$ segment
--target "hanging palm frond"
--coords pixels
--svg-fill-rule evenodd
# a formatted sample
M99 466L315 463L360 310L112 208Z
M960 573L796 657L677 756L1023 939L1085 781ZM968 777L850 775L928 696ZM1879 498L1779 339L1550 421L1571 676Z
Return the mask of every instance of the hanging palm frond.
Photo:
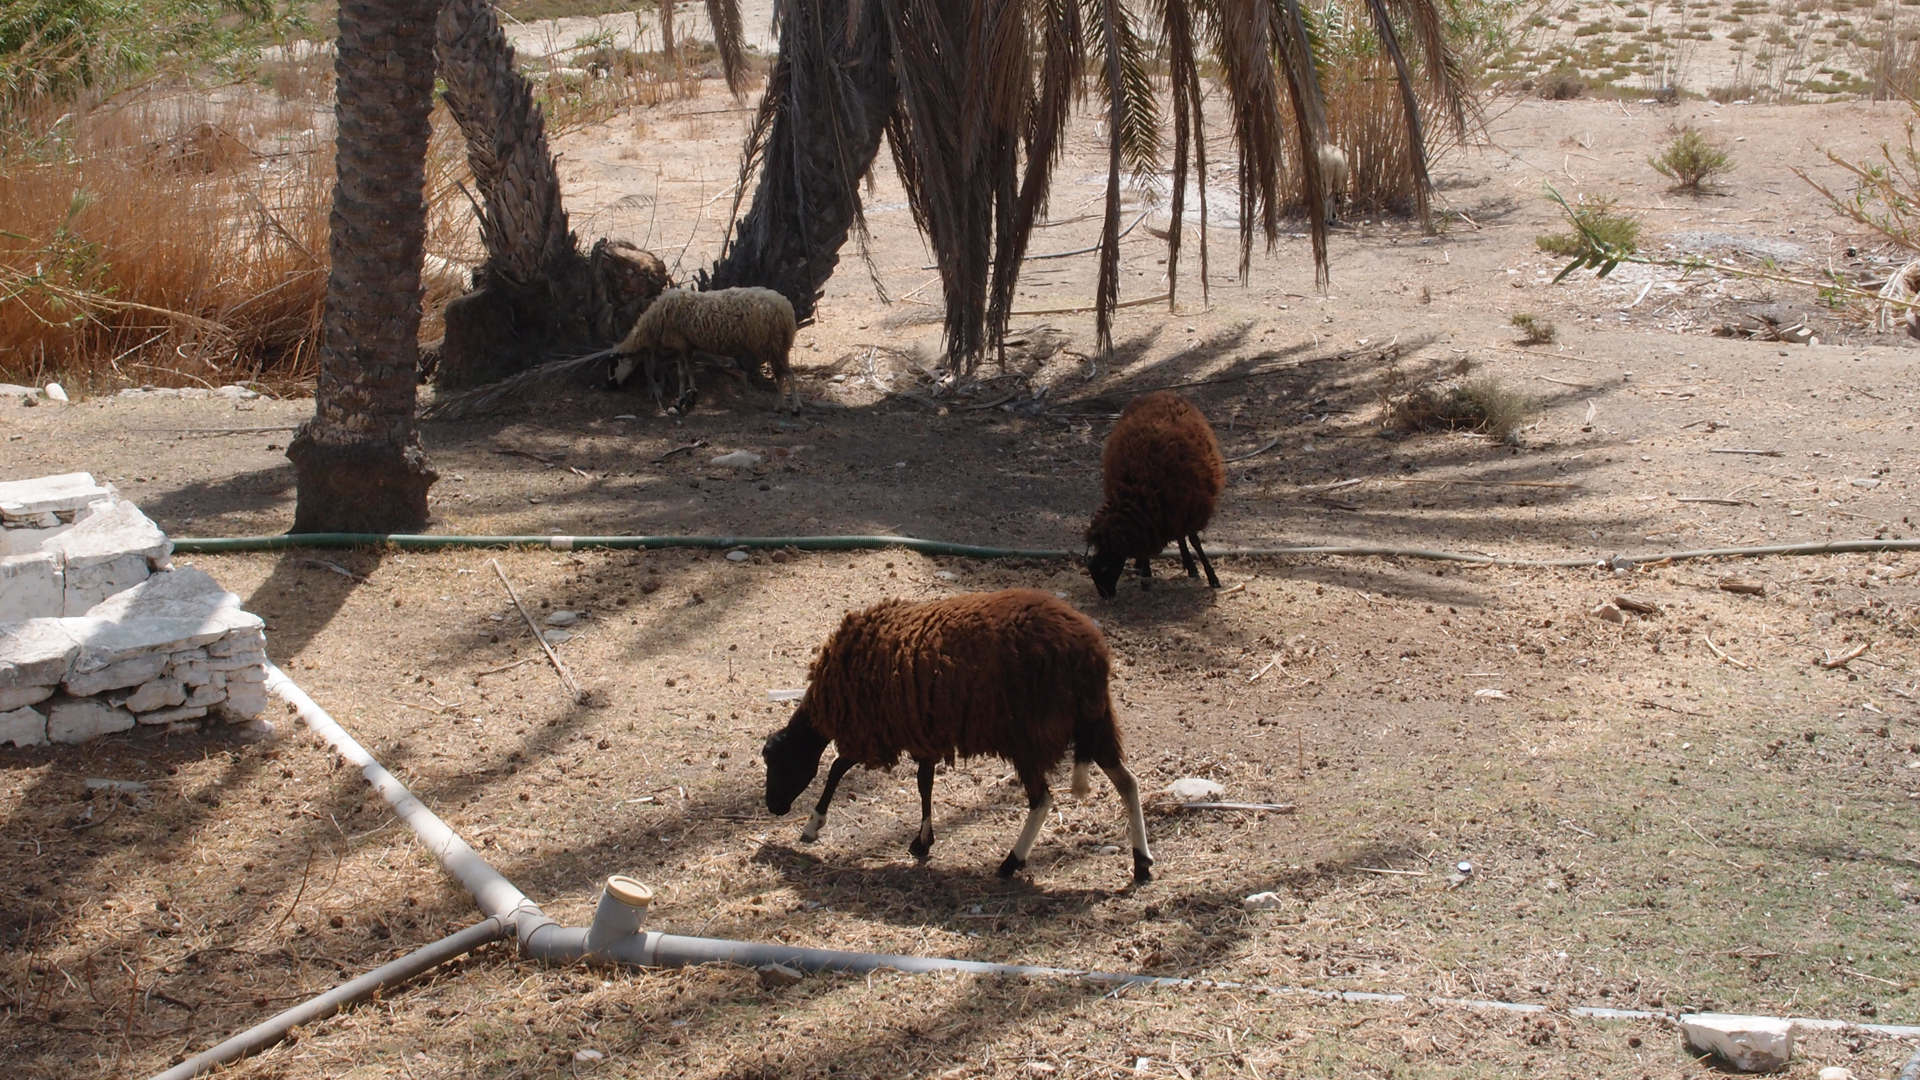
M1100 348L1111 348L1119 280L1120 207L1123 180L1143 189L1158 184L1165 144L1162 93L1171 107L1171 214L1167 259L1170 299L1176 290L1190 179L1198 186L1202 291L1208 288L1206 126L1200 65L1212 58L1237 154L1241 275L1248 273L1255 233L1276 245L1288 189L1296 193L1309 218L1316 280L1327 281L1327 198L1318 156L1329 135L1317 61L1323 54L1314 13L1289 0L782 0L782 56L747 149L746 163L762 162L761 185L736 241L714 271L714 284L768 284L809 311L848 232L862 232L854 181L868 172L884 129L916 222L931 246L946 302L945 332L949 360L968 368L1003 340L1030 235L1046 204L1073 103L1092 97L1107 126L1108 168L1095 305ZM1424 218L1430 184L1423 107L1439 108L1458 133L1465 133L1472 101L1447 32L1441 0L1365 0L1373 32L1399 86L1417 205ZM787 128L820 130L823 116L830 131L806 150L777 152ZM794 156L831 157L827 167L795 168ZM889 71L883 80L870 67L882 52ZM843 36L794 29L845 26ZM822 103L812 113L795 106L802 98ZM1423 76L1429 101L1424 106L1415 86ZM864 42L863 69L849 60Z

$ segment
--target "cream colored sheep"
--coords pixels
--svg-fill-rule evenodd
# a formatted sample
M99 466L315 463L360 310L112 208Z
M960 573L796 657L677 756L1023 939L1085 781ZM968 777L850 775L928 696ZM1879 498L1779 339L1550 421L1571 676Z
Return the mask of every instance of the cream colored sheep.
M1348 196L1351 173L1348 156L1341 148L1329 143L1323 143L1318 146L1319 164L1324 187L1324 200L1329 224L1334 223L1336 205L1346 200Z
M798 329L792 305L782 294L766 288L746 287L702 292L676 288L663 291L639 318L625 339L614 349L611 376L614 384L623 384L639 364L644 353L674 353L679 367L683 401L692 394L687 365L692 352L751 360L756 367L765 362L774 377L782 405L790 399L795 414L801 406L789 363L789 353Z

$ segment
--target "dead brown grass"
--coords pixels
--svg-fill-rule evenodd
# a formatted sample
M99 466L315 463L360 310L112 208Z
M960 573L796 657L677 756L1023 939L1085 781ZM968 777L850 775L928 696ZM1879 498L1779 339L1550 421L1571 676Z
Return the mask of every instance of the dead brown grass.
M319 60L275 65L262 73L272 93L242 88L216 103L203 93L156 87L117 100L86 100L27 113L0 151L0 380L37 383L56 379L81 390L130 385L215 385L240 381L288 390L312 378L326 278L333 167L329 69ZM429 167L430 253L463 265L479 260L466 201L458 189L466 168L459 133L443 113L437 113ZM438 310L460 287L456 275L428 277L426 334L437 335Z

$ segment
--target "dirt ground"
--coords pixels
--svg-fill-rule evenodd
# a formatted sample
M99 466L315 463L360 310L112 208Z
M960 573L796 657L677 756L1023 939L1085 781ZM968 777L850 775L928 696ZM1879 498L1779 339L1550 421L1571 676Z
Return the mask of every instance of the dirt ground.
M236 1068L242 1076L1686 1076L1706 1074L1663 1023L1577 1021L1565 1005L1744 1011L1913 1024L1920 793L1915 554L1545 570L1379 559L1221 558L1222 592L1175 575L1104 603L1070 562L937 559L901 553L756 554L322 551L192 558L267 618L273 658L520 887L561 921L585 921L604 875L631 872L657 887L654 926L717 936L1232 980L1269 986L1531 1001L1557 1010L1533 1019L1422 1005L1334 1005L1295 993L1193 989L1110 994L1078 984L875 975L763 990L751 971L548 971L491 948ZM711 372L692 415L661 418L637 395L581 390L424 433L437 467L435 533L882 534L1072 549L1098 498L1098 450L1120 402L1146 388L1185 383L1236 461L1209 540L1216 547L1356 541L1528 557L1587 557L1832 538L1912 537L1914 347L1753 281L1640 267L1557 286L1532 237L1557 225L1540 188L1616 197L1646 218L1651 249L1874 272L1891 253L1842 233L1788 166L1818 167L1817 143L1860 157L1904 115L1890 105L1681 106L1494 101L1491 146L1451 157L1440 174L1454 222L1435 237L1402 220L1359 218L1335 232L1332 289L1315 291L1305 238L1288 236L1234 280L1231 223L1214 218L1211 307L1188 274L1178 314L1145 304L1120 315L1115 356L1095 357L1087 314L1021 315L1007 370L948 386L932 378L940 310L889 165L869 198L873 263L891 307L852 257L795 352L810 407L795 420ZM360 782L292 723L271 743L129 734L79 748L0 751L0 1042L22 1076L139 1075L474 919L472 905ZM768 691L802 686L810 651L852 606L1010 586L1052 588L1100 620L1112 644L1129 758L1149 791L1197 775L1285 814L1149 810L1158 879L1129 889L1117 799L1063 800L1021 880L992 876L1023 810L998 761L942 770L932 863L917 867L905 848L917 821L906 775L854 773L817 846L760 805L759 741L786 718ZM114 482L176 537L274 533L290 523L294 481L281 447L312 404L116 397L34 409L0 401L0 476L85 469ZM646 239L686 272L716 248L743 114L712 94L625 118L563 146L577 228ZM1538 400L1514 444L1463 433L1382 433L1381 396L1466 365ZM1690 120L1729 140L1741 167L1722 194L1667 194L1643 160L1672 123ZM1033 249L1064 252L1090 243L1098 147L1083 130ZM1806 1035L1790 1077L1833 1064L1889 1078L1914 1045L1856 1029ZM592 693L572 704L500 587L495 559L534 609L586 613L559 653ZM1036 262L1022 285L1026 311L1080 307L1092 293L1092 261ZM1715 339L1707 331L1766 304L1813 320L1821 345ZM1126 242L1123 301L1164 293L1159 245L1142 230ZM1521 348L1508 319L1523 311L1558 323L1559 344ZM148 781L147 797L85 797L90 775ZM1588 611L1622 593L1658 608L1614 626ZM769 459L739 472L706 463L737 448ZM1269 889L1281 909L1248 914L1241 898Z

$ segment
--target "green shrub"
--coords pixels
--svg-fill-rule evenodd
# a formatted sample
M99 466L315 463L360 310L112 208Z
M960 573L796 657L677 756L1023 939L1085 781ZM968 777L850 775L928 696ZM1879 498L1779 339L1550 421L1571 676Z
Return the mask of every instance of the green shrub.
M1572 212L1577 231L1536 235L1536 247L1549 254L1569 256L1581 253L1587 246L1579 230L1582 228L1610 248L1623 252L1631 252L1637 248L1642 222L1633 216L1615 211L1616 200L1602 196L1584 203Z
M1734 163L1725 149L1692 126L1688 125L1672 131L1673 139L1658 157L1649 158L1649 162L1656 171L1674 181L1676 189L1698 191L1734 169Z

